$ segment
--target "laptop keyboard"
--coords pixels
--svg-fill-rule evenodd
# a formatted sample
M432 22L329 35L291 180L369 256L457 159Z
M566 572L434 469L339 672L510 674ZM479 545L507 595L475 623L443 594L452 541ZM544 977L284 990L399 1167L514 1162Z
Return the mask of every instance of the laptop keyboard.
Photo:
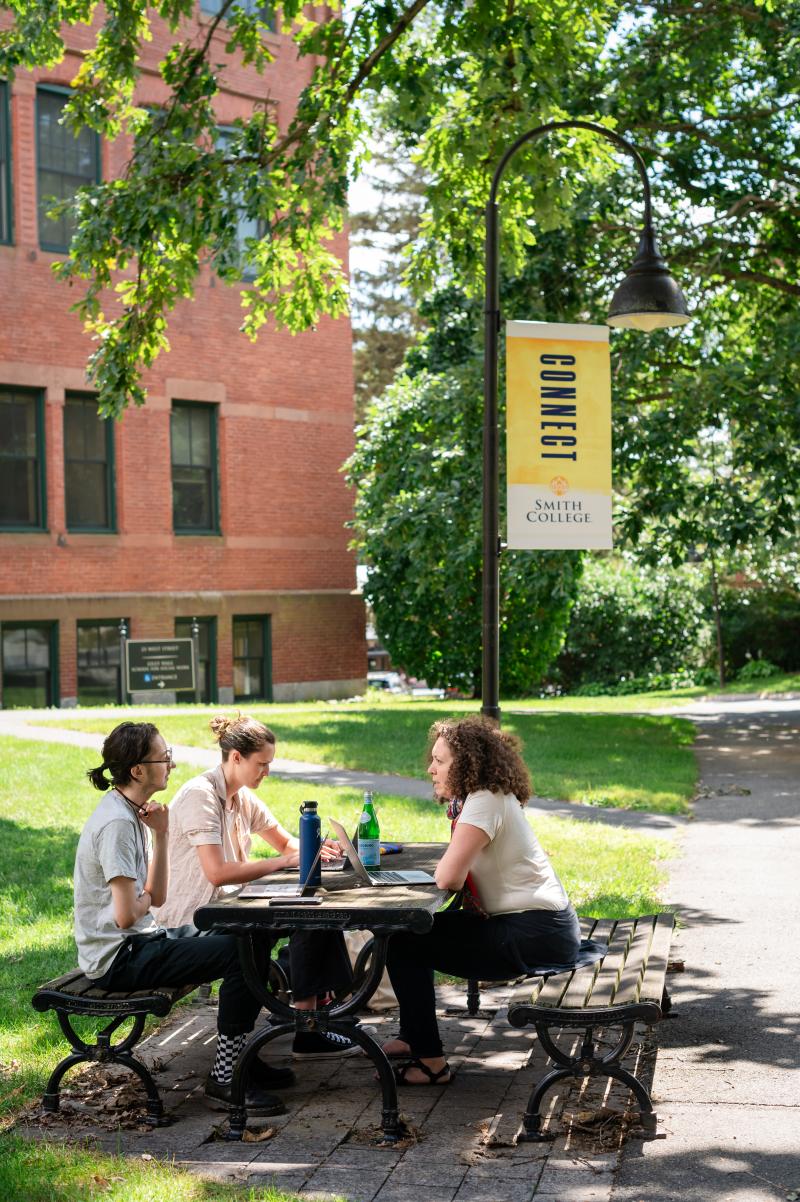
M370 874L370 878L373 883L387 882L393 884L404 884L408 883L408 877L403 873L398 871L386 870L381 870L379 875Z

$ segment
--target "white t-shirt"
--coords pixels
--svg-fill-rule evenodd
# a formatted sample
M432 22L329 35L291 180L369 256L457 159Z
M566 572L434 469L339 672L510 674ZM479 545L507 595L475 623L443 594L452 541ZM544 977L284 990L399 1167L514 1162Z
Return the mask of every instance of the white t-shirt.
M483 909L490 915L537 909L559 911L570 903L558 877L541 847L525 815L525 811L513 794L492 793L488 790L480 790L468 795L458 820L480 829L489 836L490 842L478 855L470 870Z

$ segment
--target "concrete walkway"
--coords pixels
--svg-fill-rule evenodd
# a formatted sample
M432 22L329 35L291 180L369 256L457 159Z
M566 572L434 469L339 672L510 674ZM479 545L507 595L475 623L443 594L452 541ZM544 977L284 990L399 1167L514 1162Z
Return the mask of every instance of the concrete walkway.
M401 1091L401 1108L421 1140L393 1150L371 1145L380 1106L369 1063L361 1059L301 1067L296 1085L285 1094L290 1116L253 1126L253 1143L227 1144L215 1135L223 1117L210 1111L201 1094L215 1033L213 1009L207 1005L182 1007L149 1042L148 1056L162 1067L158 1079L169 1107L181 1122L151 1133L135 1128L125 1084L100 1089L87 1114L83 1092L67 1099L66 1113L41 1124L31 1113L28 1134L50 1138L94 1137L108 1149L167 1157L205 1175L258 1187L271 1182L308 1199L343 1198L355 1202L526 1202L777 1202L800 1188L797 1142L800 1096L797 999L800 993L795 945L799 913L800 817L798 737L800 702L701 702L685 711L699 726L697 747L703 784L693 820L686 823L665 896L686 923L672 947L687 969L668 978L675 1005L672 1017L659 1026L652 1081L661 1137L651 1143L622 1138L612 1119L603 1132L603 1106L623 1109L628 1095L591 1090L561 1098L550 1119L559 1136L552 1145L514 1145L528 1092L545 1064L537 1043L505 1021L503 988L484 995L481 1017L465 1016L462 992L442 990L441 1002L461 1011L441 1017L457 1078L450 1088ZM566 805L564 811L594 821L625 821L668 836L681 825L671 819ZM0 733L76 742L97 738L30 725L0 714ZM283 762L280 773L337 784L320 767ZM384 792L428 796L427 783L390 777ZM214 762L214 754L187 747L180 756L197 765ZM380 1035L394 1031L393 1016L376 1016ZM601 1120L589 1134L563 1121L570 1114L586 1126ZM646 1062L649 1044L641 1038L631 1051ZM563 804L537 799L537 808L558 812Z
M664 1140L626 1148L611 1196L613 1202L777 1202L800 1190L800 1012L800 973L796 949L800 935L800 702L789 700L757 702L750 700L696 707L697 749L705 797L699 798L681 844L681 856L673 863L667 897L685 924L674 950L685 960L686 974L671 976L674 1015L659 1027L654 1093Z

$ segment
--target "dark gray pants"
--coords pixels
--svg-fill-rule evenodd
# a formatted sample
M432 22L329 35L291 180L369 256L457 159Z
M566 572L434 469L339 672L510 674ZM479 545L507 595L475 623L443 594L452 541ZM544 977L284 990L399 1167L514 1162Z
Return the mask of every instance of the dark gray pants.
M236 936L227 934L199 934L192 927L173 929L154 936L131 935L119 950L110 968L96 983L98 989L129 991L154 987L204 983L221 979L217 1028L221 1034L231 1036L249 1033L253 1028L262 1003L248 989L242 972ZM352 981L350 965L341 932L296 932L289 941L293 995L300 1000L331 989L346 989ZM265 980L269 954L276 939L266 934L262 942L263 964L259 966Z
M392 935L388 945L387 968L400 1008L400 1037L408 1043L415 1057L434 1058L442 1055L442 1045L437 1023L434 984L434 970L467 979L508 980L524 974L532 967L544 964L568 964L573 962L581 942L579 922L572 906L562 911L537 910L486 918L464 910L447 910L435 915L433 930L423 935L404 933Z

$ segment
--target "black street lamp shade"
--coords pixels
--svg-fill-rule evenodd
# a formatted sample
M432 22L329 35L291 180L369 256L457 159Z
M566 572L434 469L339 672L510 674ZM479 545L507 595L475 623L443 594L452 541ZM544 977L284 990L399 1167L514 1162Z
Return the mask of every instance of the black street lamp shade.
M642 233L635 261L614 293L606 323L612 327L635 328L646 331L686 324L691 319L682 291L670 274L659 252L652 227L646 227Z

